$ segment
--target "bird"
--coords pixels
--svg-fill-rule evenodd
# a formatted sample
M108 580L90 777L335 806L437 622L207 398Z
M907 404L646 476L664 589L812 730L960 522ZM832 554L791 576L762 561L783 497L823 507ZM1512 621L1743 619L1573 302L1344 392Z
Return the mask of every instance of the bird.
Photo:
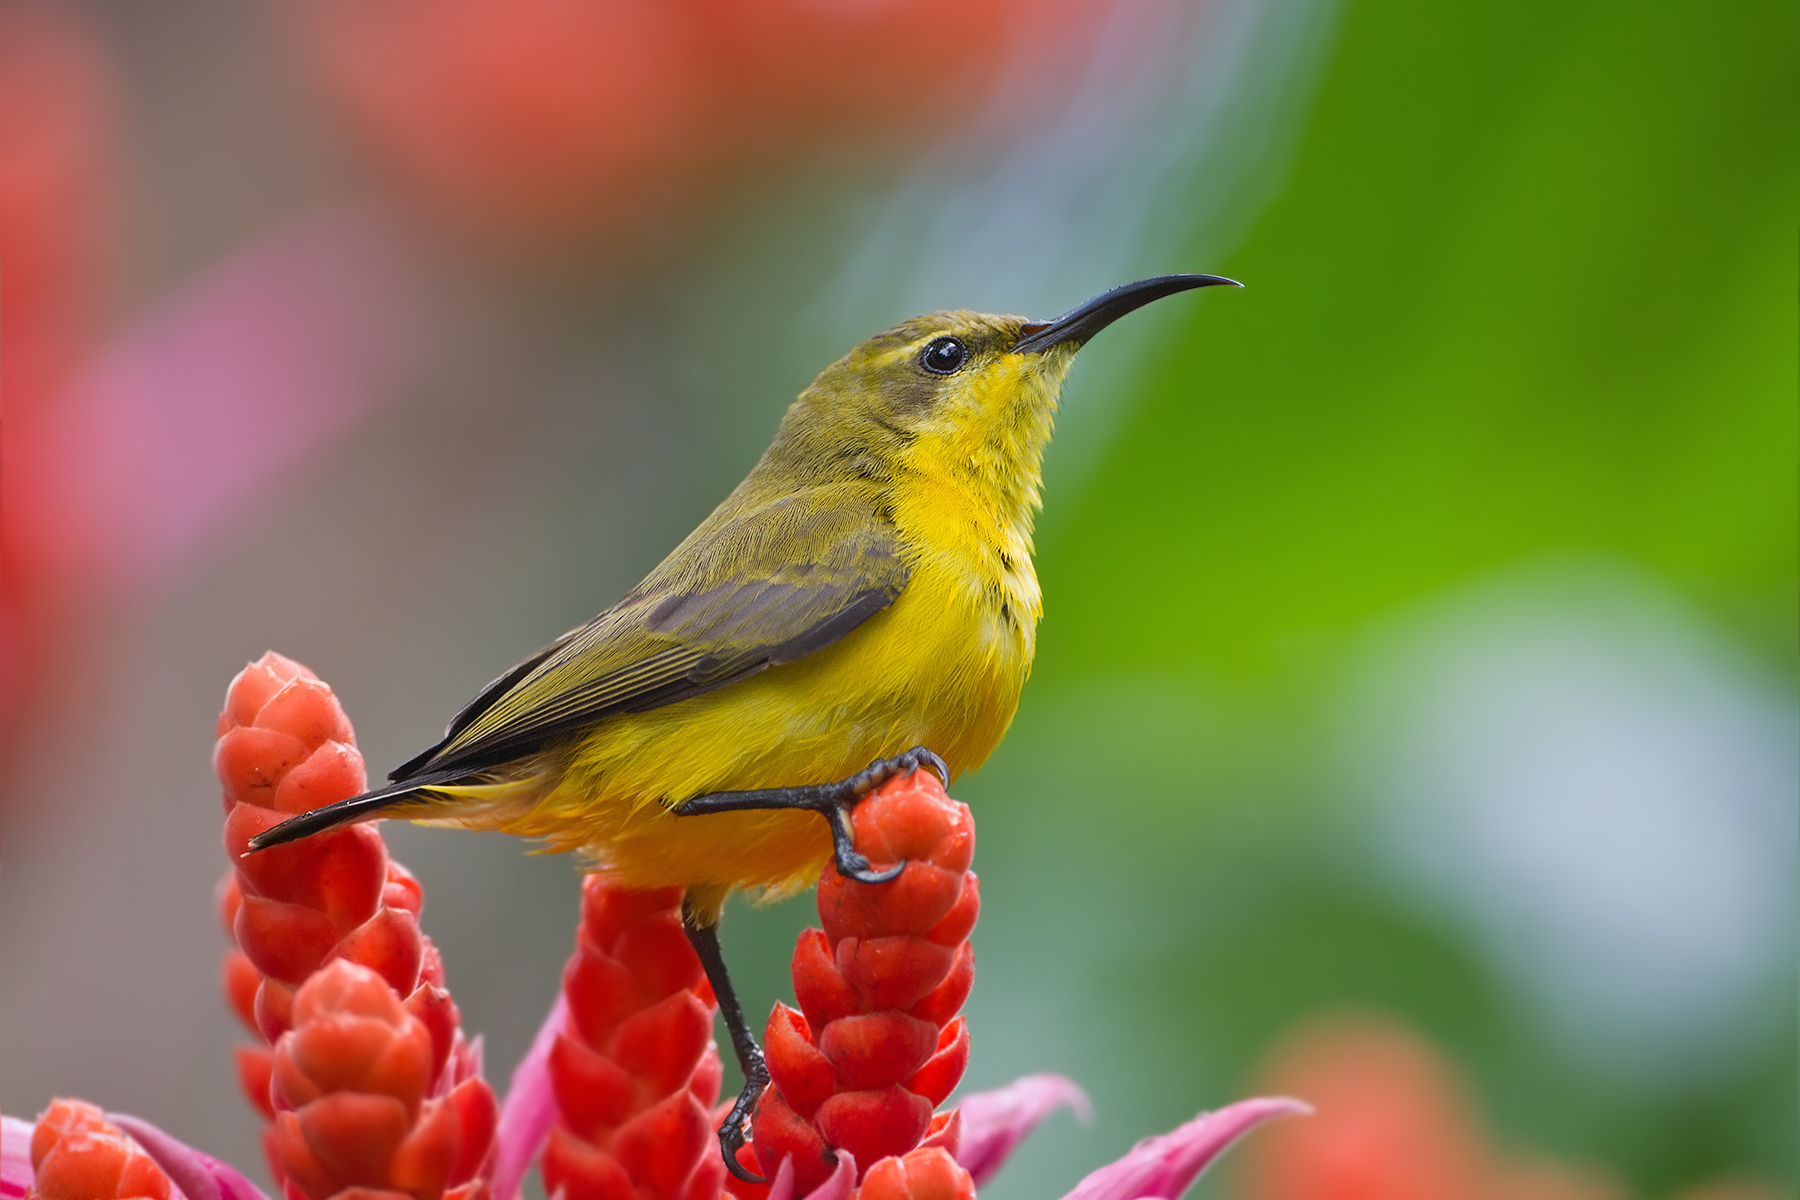
M248 854L353 822L390 817L533 837L552 850L578 850L629 887L683 886L682 921L717 998L746 1083L718 1134L727 1169L755 1182L736 1154L769 1073L730 982L717 932L727 895L753 887L774 898L803 889L827 864L868 883L893 878L904 864L878 871L855 848L849 814L858 799L892 776L923 767L948 784L989 757L1010 724L1033 660L1043 601L1032 558L1043 466L1063 383L1078 350L1105 326L1150 302L1191 289L1240 283L1214 274L1170 274L1123 284L1047 321L954 310L914 317L870 338L824 369L787 409L768 451L713 512L625 597L493 680L452 718L441 741L394 769L385 786L289 819L252 839Z

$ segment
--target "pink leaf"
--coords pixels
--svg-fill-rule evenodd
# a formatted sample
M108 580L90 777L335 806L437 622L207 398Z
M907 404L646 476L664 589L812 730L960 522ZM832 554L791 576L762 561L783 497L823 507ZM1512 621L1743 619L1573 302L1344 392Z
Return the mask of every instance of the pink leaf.
M1166 1135L1144 1139L1119 1160L1088 1175L1063 1200L1175 1200L1233 1142L1263 1121L1278 1116L1309 1113L1311 1109L1301 1101L1285 1098L1260 1098L1240 1102L1212 1113L1204 1113Z
M1053 1074L1037 1074L1020 1078L1005 1087L968 1096L959 1103L963 1125L960 1147L956 1154L959 1165L970 1172L978 1188L994 1176L1020 1142L1057 1108L1067 1105L1084 1124L1092 1119L1091 1104L1082 1089L1068 1078Z
M4 1200L17 1200L24 1195L34 1181L35 1175L30 1156L30 1143L34 1128L34 1124L6 1116L0 1116L0 1197Z
M145 1120L126 1114L109 1113L106 1118L128 1134L170 1178L187 1200L268 1200L267 1196L233 1167L192 1148Z
M526 1054L515 1069L499 1116L496 1134L497 1152L493 1193L496 1200L516 1200L523 1179L544 1146L555 1121L557 1109L548 1067L551 1050L568 1025L569 1014L566 998L559 989L555 1002Z

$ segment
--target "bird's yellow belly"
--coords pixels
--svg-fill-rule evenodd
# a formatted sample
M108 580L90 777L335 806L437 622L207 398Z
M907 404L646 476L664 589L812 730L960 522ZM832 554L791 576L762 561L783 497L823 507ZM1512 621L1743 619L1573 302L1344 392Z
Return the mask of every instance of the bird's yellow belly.
M803 887L814 878L831 851L825 822L811 813L758 811L678 818L667 807L696 794L837 781L878 759L922 744L937 752L957 775L984 761L1010 724L1030 662L1035 613L1001 605L992 589L970 588L967 574L920 564L899 600L833 644L795 663L775 667L698 697L649 711L610 717L547 760L548 778L528 809L482 825L544 839L556 849L582 849L635 885L764 886L780 892Z

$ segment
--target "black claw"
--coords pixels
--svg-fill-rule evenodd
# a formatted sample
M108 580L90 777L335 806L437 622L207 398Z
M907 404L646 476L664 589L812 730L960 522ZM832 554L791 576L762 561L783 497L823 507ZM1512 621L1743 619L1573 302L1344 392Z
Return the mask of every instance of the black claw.
M874 870L870 860L855 848L849 806L838 806L826 813L833 837L835 865L840 875L862 883L875 884L887 882L897 877L906 867L905 859L884 870Z
M744 1167L739 1160L738 1153L746 1143L746 1130L750 1114L756 1100L767 1085L766 1071L760 1080L747 1079L743 1090L719 1129L719 1141L725 1165L733 1176L747 1183L761 1184L768 1181Z
M868 858L854 851L847 853L840 851L836 857L836 868L841 876L866 884L881 884L897 878L905 869L907 862L903 860L884 870L874 870Z

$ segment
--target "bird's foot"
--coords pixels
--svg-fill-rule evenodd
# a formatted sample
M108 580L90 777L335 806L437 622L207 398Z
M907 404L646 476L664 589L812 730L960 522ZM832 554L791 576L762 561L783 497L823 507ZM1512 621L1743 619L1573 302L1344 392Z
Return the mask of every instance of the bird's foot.
M858 882L870 884L886 882L898 877L906 866L905 859L884 870L876 870L869 859L856 849L851 814L856 804L887 781L922 768L930 768L947 787L950 773L941 758L927 747L919 746L894 756L876 760L867 767L834 786L841 790L832 807L823 812L831 826L834 845L834 862L840 875Z
M739 1152L747 1143L749 1121L758 1101L769 1083L769 1074L759 1049L754 1063L755 1071L747 1071L744 1085L720 1127L717 1135L726 1168L735 1177L747 1183L760 1184L768 1181L748 1169L739 1161Z
M850 813L861 799L890 779L923 768L929 768L948 786L949 770L939 755L920 745L895 756L879 759L844 780L829 784L702 794L676 804L671 811L682 817L730 811L791 809L816 812L825 818L831 830L836 868L843 877L870 884L891 881L905 869L905 861L879 871L856 849Z

